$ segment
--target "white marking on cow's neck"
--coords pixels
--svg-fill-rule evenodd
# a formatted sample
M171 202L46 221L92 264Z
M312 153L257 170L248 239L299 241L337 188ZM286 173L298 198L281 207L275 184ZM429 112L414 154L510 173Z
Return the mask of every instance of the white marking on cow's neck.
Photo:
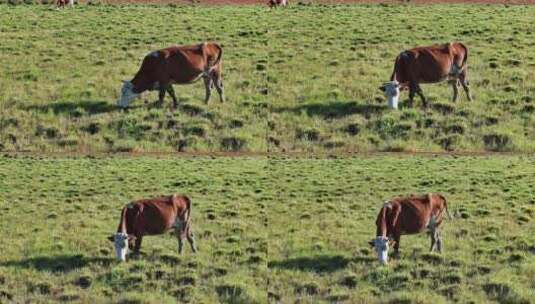
M155 57L155 58L159 57L159 53L158 51L154 51L150 53L149 52L149 56Z
M383 203L383 207L386 208L392 208L392 206L391 201L386 201Z

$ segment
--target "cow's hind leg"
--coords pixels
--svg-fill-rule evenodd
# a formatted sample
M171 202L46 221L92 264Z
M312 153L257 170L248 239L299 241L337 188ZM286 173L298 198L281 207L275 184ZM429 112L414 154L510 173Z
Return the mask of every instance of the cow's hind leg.
M206 93L204 102L207 103L208 103L211 96L211 90L213 85L212 81L213 81L211 77L209 76L203 76L203 78L205 86Z
M436 247L437 251L441 253L442 251L442 243L441 234L439 229L436 229L435 237L436 241Z
M217 72L213 74L213 79L215 86L220 98L220 102L225 102L225 98L224 91L223 81L220 73Z
M473 100L470 92L469 83L467 79L467 76L466 69L462 71L459 77L460 82L466 94L469 101L471 101Z
M167 87L167 91L172 98L173 102L173 108L176 109L178 105L178 101L176 96L175 93L174 89L172 85L168 85Z
M183 242L184 234L179 230L181 229L175 229L175 234L177 238L178 242L178 253L181 254L183 250Z
M436 250L437 244L437 232L436 227L432 226L430 226L429 229L429 234L431 239L431 243L430 250L432 252Z
M196 243L193 232L189 229L188 228L187 239L191 247L191 249L195 254L197 251Z
M453 80L450 80L450 84L452 85L453 91L453 96L452 101L455 102L458 100L458 96L459 80L457 79Z

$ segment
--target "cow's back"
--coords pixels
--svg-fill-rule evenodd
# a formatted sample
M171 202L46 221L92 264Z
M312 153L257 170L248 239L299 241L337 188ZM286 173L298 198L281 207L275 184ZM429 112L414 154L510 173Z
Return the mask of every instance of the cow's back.
M441 81L448 77L451 67L452 60L450 52L447 47L424 47L416 48L403 52L406 53L406 67L409 69L408 74L410 74L411 79L417 79L422 83L432 83Z
M127 227L133 230L134 234L149 235L161 234L172 228L177 215L177 211L171 197L162 197L160 198L140 200L132 203L128 206L127 215L128 216Z
M400 209L397 224L397 229L402 233L409 234L418 233L424 231L427 227L431 213L432 206L428 196L411 196L404 198L399 198L393 201L398 203Z

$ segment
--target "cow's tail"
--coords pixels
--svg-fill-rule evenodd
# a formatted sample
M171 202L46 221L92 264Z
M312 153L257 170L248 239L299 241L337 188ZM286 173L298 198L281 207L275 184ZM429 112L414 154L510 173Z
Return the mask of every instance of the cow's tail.
M459 42L459 44L465 51L465 55L464 53L461 69L463 70L465 69L467 65L468 55L468 49L464 44Z
M127 215L128 206L124 206L121 213L121 217L119 225L117 231L119 233L127 233L126 221Z
M208 68L208 72L210 72L214 70L219 64L220 63L222 58L223 52L222 48L216 43L212 43L218 50L218 55L216 59L212 64L208 63L209 64ZM205 43L206 45L206 42Z
M191 221L191 216L192 208L191 199L187 196L185 194L184 198L186 202L186 208L185 221L187 225L188 227Z
M182 217L182 222L183 220L180 230L181 238L182 238L186 237L190 228L191 224L191 217L192 205L191 200L188 196L184 195L180 196L183 198L186 204L186 207Z
M444 204L444 208L449 219L452 220L453 220L453 216L450 213L448 209L447 202L446 198L443 195L439 194L437 195L443 200Z

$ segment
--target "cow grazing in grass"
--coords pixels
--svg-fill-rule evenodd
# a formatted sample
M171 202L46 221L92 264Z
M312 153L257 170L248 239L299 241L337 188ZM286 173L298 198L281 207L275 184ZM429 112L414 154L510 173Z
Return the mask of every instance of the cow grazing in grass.
M65 8L67 4L71 7L74 7L74 0L57 0L56 3L57 8Z
M134 252L139 252L143 236L148 235L159 235L173 229L178 239L178 252L182 254L183 241L186 237L189 242L193 252L197 251L191 225L191 201L187 196L174 194L170 196L134 201L123 207L117 233L107 238L114 243L117 258L121 261L125 261L129 248L133 248Z
M467 67L468 49L463 43L449 43L439 46L420 47L407 50L399 54L395 61L394 69L389 82L386 83L379 88L387 95L389 108L397 108L399 98L401 90L409 88L409 102L412 105L415 94L419 95L422 101L424 107L427 107L427 101L420 87L420 83L435 83L448 80L453 88L453 102L457 101L459 83L463 87L467 96L468 100L472 100L468 84L467 75Z
M448 211L446 199L441 194L431 193L426 195L395 198L385 202L378 215L376 222L376 238L369 242L372 247L374 247L380 262L385 265L388 261L388 254L389 246L393 244L396 256L399 252L400 238L402 234L416 234L427 230L430 234L431 238L431 251L435 250L442 251L442 241L439 230L439 227L442 222L444 210L451 219L451 216Z
M217 43L211 43L205 42L197 45L185 46L175 46L151 52L144 58L139 70L131 81L123 81L123 86L121 92L121 97L118 101L119 106L126 108L131 101L136 98L143 92L149 90L159 90L159 96L158 104L162 106L166 91L170 94L173 100L173 108L177 107L177 99L172 84L190 84L203 77L206 91L205 102L209 101L213 87L214 85L220 97L220 101L224 102L224 92L222 78L222 49Z
M269 0L268 2L268 6L271 8L278 6L287 6L288 4L288 0Z

